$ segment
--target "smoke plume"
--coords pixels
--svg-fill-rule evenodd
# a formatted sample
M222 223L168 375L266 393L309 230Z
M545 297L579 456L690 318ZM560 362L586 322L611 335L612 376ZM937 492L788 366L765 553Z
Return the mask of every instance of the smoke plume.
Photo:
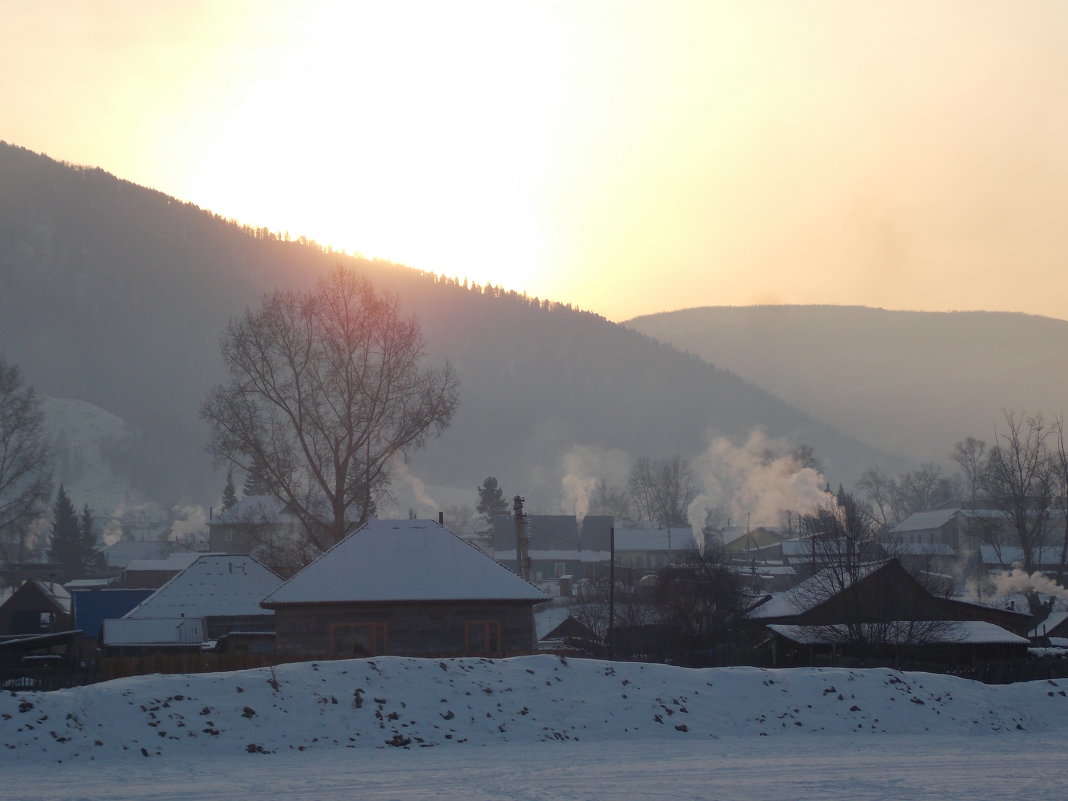
M598 482L603 481L609 486L625 486L631 462L630 456L621 450L587 445L575 445L563 456L561 487L563 495L563 512L577 516L580 525L589 511L591 496Z
M751 525L778 526L781 511L811 512L817 505L833 503L833 496L825 491L826 482L821 473L810 467L802 467L791 453L774 455L788 450L785 442L770 439L761 430L753 430L740 447L723 437L714 437L705 452L692 462L693 474L700 493L688 508L688 519L696 531L702 529L707 511L723 509L734 525L743 525L747 519Z

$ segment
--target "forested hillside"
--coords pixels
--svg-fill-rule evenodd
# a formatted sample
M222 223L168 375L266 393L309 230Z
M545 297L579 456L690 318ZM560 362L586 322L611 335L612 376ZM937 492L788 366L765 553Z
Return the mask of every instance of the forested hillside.
M910 312L857 307L811 306L700 307L642 317L626 322L627 326L733 370L754 384L791 400L815 416L877 447L893 449L916 460L946 460L955 441L970 435L991 441L1004 409L1043 413L1049 419L1068 410L1068 321L1032 315L992 312Z
M422 324L432 358L450 360L460 379L460 409L447 433L414 458L409 471L427 484L473 491L485 475L497 474L508 492L524 492L538 509L556 510L564 455L575 444L617 449L634 456L692 455L703 449L708 431L741 438L754 427L815 448L834 481L848 481L864 467L886 458L731 373L591 313L490 288L470 287L401 266L359 259L235 224L210 213L97 170L70 166L10 145L0 144L0 353L21 367L28 382L45 394L88 401L123 418L141 431L128 470L157 502L215 503L223 482L203 451L207 433L196 412L210 386L221 379L216 343L228 321L271 290L306 287L339 262L365 272L379 286L394 292Z

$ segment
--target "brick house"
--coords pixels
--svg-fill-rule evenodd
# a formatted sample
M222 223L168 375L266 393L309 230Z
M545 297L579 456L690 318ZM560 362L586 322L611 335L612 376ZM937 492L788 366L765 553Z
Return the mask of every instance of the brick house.
M445 657L470 655L501 656L531 653L535 647L533 605L549 599L547 595L438 523L424 520L375 520L354 532L265 598L261 604L275 613L276 653L301 656L361 656L388 655Z

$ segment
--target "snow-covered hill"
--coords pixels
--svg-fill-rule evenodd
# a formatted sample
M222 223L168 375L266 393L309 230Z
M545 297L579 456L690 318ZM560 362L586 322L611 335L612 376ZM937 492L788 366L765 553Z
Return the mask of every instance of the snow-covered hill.
M61 762L150 757L186 761L207 756L284 753L322 749L375 749L552 742L633 742L690 743L712 739L820 735L861 737L926 733L943 736L1054 734L1061 738L1068 729L1068 683L1045 681L993 687L949 676L885 670L728 668L696 670L657 665L535 656L504 660L387 658L298 664L230 673L139 677L53 693L9 693L0 698L0 752L23 761Z

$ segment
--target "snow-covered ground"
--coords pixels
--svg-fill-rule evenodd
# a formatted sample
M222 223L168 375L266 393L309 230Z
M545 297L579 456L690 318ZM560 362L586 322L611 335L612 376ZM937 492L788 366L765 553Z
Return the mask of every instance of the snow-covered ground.
M1062 756L1068 741L1068 681L989 686L950 677L879 670L765 670L750 668L691 670L662 666L537 656L506 660L421 660L394 658L287 665L264 670L198 675L141 677L54 693L7 693L0 697L0 757L5 784L0 797L35 799L374 799L705 799L1063 798L1068 787L1068 770Z

